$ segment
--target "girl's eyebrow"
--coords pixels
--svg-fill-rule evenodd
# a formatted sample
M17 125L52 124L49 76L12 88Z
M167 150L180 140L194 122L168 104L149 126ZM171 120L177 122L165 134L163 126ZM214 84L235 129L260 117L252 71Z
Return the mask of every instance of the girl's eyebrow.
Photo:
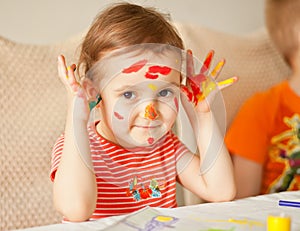
M122 92L126 90L133 89L135 89L133 88L137 85L124 85L120 87L114 90L114 91L118 92Z
M141 87L135 84L133 85L125 85L121 86L113 91L117 92L123 92L127 90L137 90L141 88ZM165 82L165 84L161 84L161 82L158 86L159 90L160 89L172 86L173 87L178 87L179 89L180 85L180 84L176 82ZM155 81L153 81L153 85L155 85Z

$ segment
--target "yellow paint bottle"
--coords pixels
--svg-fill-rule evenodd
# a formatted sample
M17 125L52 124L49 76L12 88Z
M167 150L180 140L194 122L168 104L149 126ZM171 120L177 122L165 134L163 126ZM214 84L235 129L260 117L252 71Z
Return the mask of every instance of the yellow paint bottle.
M267 219L267 231L290 231L291 224L291 220L290 217L283 215L285 214L282 214L278 215L269 215Z

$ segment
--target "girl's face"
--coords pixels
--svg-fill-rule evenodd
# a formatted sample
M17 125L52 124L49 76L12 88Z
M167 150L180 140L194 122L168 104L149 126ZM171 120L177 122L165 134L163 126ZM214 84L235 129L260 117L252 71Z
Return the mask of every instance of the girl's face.
M120 73L110 80L101 92L102 101L99 106L102 118L97 128L98 132L107 139L126 148L131 148L147 146L154 144L161 138L171 129L176 119L178 111L178 105L180 90L180 72L177 71L167 66L163 66L148 64L143 59L137 64L127 67Z

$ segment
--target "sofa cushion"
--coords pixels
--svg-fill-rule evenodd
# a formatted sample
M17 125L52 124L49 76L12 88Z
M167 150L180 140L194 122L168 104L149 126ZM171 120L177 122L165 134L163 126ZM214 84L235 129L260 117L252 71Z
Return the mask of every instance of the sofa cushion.
M39 46L16 43L0 37L0 103L1 107L0 114L0 164L1 168L0 173L0 230L6 230L48 224L59 222L62 218L54 211L52 203L52 189L49 177L51 154L51 149L55 141L64 129L64 122L66 110L65 103L65 90L57 76L57 56L63 52L70 59L77 56L73 54L79 42L79 38L69 40L63 43L53 45Z

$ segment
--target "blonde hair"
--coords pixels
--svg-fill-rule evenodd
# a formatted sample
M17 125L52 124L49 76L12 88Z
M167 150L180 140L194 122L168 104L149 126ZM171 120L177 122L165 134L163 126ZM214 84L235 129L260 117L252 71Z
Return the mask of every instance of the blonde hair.
M96 17L85 38L81 46L81 53L79 59L78 67L82 66L82 71L85 75L91 67L99 60L102 58L105 52L110 51L128 46L145 43L154 43L167 44L182 49L184 48L182 40L174 27L170 24L168 16L158 12L154 8L146 7L128 3L117 3L119 4L114 4L102 12Z
M266 0L265 12L265 16L266 24L268 31L272 40L279 51L283 56L286 62L291 66L291 60L296 52L299 48L300 24L300 0Z

